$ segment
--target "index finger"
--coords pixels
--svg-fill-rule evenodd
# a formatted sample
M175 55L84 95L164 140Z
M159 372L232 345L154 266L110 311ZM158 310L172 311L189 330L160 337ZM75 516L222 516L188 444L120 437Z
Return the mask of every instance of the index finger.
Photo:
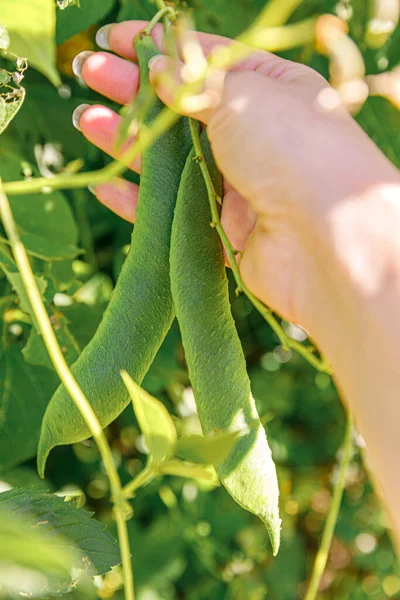
M96 35L96 43L103 49L112 51L120 56L130 60L137 61L137 56L133 41L137 35L147 27L149 21L135 20L118 23L108 24L99 29ZM237 45L240 43L231 39L214 34L209 34L201 32L197 32L197 38L202 48L205 55L209 56L215 48L223 46L233 45ZM155 44L159 48L160 53L164 53L165 49L164 44L164 29L161 24L157 24L152 30L151 35ZM259 50L255 50L250 57L241 62L241 68L253 68L248 63L260 62L261 57L265 58L269 53Z

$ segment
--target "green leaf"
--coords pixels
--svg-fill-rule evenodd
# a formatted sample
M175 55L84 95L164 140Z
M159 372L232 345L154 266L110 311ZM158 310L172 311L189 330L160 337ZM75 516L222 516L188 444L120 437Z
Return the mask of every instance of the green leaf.
M31 366L25 362L18 346L14 345L5 348L0 345L0 469L8 469L34 456L36 452L42 419L48 402L60 382L54 372L44 368Z
M400 167L400 112L385 99L370 97L364 105L361 111L357 116L357 120L362 127L371 138L397 167Z
M17 518L23 516L27 531L33 531L40 534L46 543L46 547L53 550L55 557L60 549L72 551L72 560L66 560L69 573L54 581L50 577L46 580L42 594L58 593L65 593L71 590L82 577L89 575L100 575L106 573L114 566L120 563L120 556L118 544L99 522L91 518L92 514L57 496L26 488L11 490L0 494L0 514L5 521L12 515Z
M176 448L176 455L184 460L198 464L213 464L227 457L232 451L241 436L240 432L222 432L214 435L205 437L200 435L188 435L183 437L178 440Z
M50 194L38 194L15 196L10 196L10 205L16 222L18 226L20 235L28 253L45 260L61 260L75 257L79 252L77 245L78 233L74 218L70 207L64 195L58 191ZM12 154L0 153L0 173L4 181L16 180L21 179L21 158Z
M4 272L12 287L17 294L19 298L22 311L30 315L37 329L39 329L29 301L22 278L14 261L10 256L5 245L0 243L0 267ZM42 296L47 288L47 281L42 277L35 276L35 281Z
M124 370L121 375L132 400L134 411L151 457L155 463L160 463L173 453L175 446L177 437L175 427L171 417L163 404L149 394L133 381L131 378Z
M15 468L9 469L2 471L0 469L0 489L2 492L12 488L27 487L36 489L47 492L54 487L49 482L40 478L37 473L36 469L23 466Z
M209 466L205 466L187 463L175 459L163 463L159 465L158 470L159 474L171 475L209 482L215 485L219 485L219 479L213 467Z
M71 114L78 105L88 101L82 94L78 96L74 94L71 98L62 98L50 84L36 83L29 82L29 90L22 108L12 126L14 137L19 143L18 151L26 159L34 160L34 145L52 143L61 145L66 161L87 156L89 145L81 133L71 126ZM9 144L4 148L9 152ZM20 173L16 176L20 179Z
M60 243L60 240L56 237L53 239L49 237L45 237L41 234L31 233L21 230L20 231L20 237L28 253L31 255L44 260L63 260L68 258L72 259L82 252L76 245ZM53 199L57 202L57 196Z
M118 13L117 20L119 22L124 21L130 19L135 19L150 20L154 14L154 6L151 2L151 0L121 0L121 7Z
M104 306L89 307L85 304L75 302L72 305L63 309L63 313L69 321L69 328L78 344L82 349L87 345L93 336L101 320L104 310Z
M0 136L16 115L20 109L24 101L25 97L25 90L22 86L17 89L13 89L11 95L8 89L8 87L6 92L0 95Z
M62 85L56 66L56 55L55 32L56 19L55 15L56 7L54 0L1 0L1 21L7 29L10 37L10 45L9 50L18 56L27 58L29 64L41 72L56 86Z
M49 356L42 336L36 329L32 328L28 341L22 352L25 359L28 363L45 367L50 369L54 369L53 365ZM78 358L80 350L75 339L71 333L67 324L64 318L59 318L57 324L58 324L56 332L58 342L68 365L72 365Z
M114 5L114 0L80 0L80 7L73 5L64 10L57 11L57 32L56 34L57 44L60 44L79 32L87 30L92 25L102 20L110 12Z
M40 528L34 530L32 521L27 519L25 515L10 515L8 511L0 510L0 537L2 541L0 548L0 593L5 592L13 596L42 597L52 592L57 592L58 588L70 580L69 571L76 561L77 557L72 548L63 548L61 544L63 540L60 536L57 540L58 546L53 541L49 545L47 536L42 534Z
M197 30L233 37L236 36L249 26L264 6L266 0L252 0L251 2L244 0L232 0L228 2L225 0L188 0L189 7L194 9L194 16ZM155 8L154 3L150 0L123 0L122 5L117 17L117 21L123 21L129 19L151 19L155 12Z

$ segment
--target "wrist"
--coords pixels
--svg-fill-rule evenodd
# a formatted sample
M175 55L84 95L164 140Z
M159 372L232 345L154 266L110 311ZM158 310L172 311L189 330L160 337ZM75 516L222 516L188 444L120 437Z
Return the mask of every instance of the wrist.
M314 314L312 332L318 344L331 362L335 362L340 354L343 358L343 345L348 337L348 347L354 351L356 340L360 343L371 335L376 336L380 328L386 328L388 316L398 314L398 304L400 296L400 176L396 183L380 184L367 189L362 195L347 198L330 210L317 234L319 241L318 270L318 281L313 293L319 294L318 303L323 307L316 319Z

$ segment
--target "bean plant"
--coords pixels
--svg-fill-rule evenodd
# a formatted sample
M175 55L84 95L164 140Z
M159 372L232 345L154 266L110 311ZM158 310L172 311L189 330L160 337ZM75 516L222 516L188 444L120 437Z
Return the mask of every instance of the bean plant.
M26 597L119 598L134 600L227 598L232 600L400 597L400 573L379 502L375 499L359 450L365 443L337 398L329 365L300 326L285 322L252 294L241 278L237 251L231 244L220 221L222 179L213 158L205 127L177 113L186 94L197 93L213 69L226 69L255 49L264 49L312 66L330 80L336 93L371 137L397 166L400 161L399 79L400 5L398 0L268 0L194 0L187 3L154 0L1 0L0 7L0 528L0 598ZM81 50L95 50L95 31L105 23L142 18L144 29L133 39L140 68L139 96L122 110L90 90L71 72L71 60ZM159 101L148 81L148 60L159 52L151 37L152 28L162 23L168 52L176 56L178 33L192 74L168 109ZM98 101L114 107L122 116L115 162L87 143L69 122L77 104ZM95 201L87 188L122 175L137 182L127 166L140 155L143 163L134 230ZM199 50L189 32L194 28L239 39L245 45L217 50L198 68ZM140 134L127 144L134 128Z

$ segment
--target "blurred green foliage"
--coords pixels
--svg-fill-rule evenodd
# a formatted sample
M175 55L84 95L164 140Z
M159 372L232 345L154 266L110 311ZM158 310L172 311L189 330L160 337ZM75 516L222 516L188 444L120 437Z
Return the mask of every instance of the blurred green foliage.
M288 360L265 322L243 296L236 299L232 285L232 308L246 355L252 386L260 414L264 416L280 480L283 544L277 559L272 558L265 528L259 520L237 507L224 490L204 482L165 475L139 491L133 502L134 515L129 524L138 600L262 600L292 600L302 598L329 504L338 448L343 438L345 417L330 377L317 373L296 355ZM91 338L108 301L130 239L131 226L102 207L86 189L12 199L12 206L59 340L70 363ZM83 49L95 49L94 33L101 24L132 18L150 18L156 10L151 0L80 0L81 9L72 2L59 1L54 26L50 23L51 39L45 33L46 43L43 65L37 58L37 38L32 51L32 67L25 73L26 100L15 120L0 138L0 175L6 181L29 175L58 173L68 162L82 158L85 170L99 169L111 159L89 144L71 125L71 112L81 102L111 104L73 78L70 65L74 56ZM42 414L58 382L24 299L16 268L0 229L0 491L15 487L44 488L35 475L35 453ZM400 572L386 529L385 519L357 450L348 475L348 485L320 595L327 600L400 598ZM50 455L45 488L69 493L80 489L88 509L114 534L107 479L92 441L57 449ZM175 323L143 384L148 391L162 400L172 416L179 435L200 433L178 329ZM292 22L321 12L347 11L351 35L363 52L369 75L396 67L400 60L400 27L382 48L370 50L363 43L368 14L366 0L305 0L291 17ZM265 0L189 0L198 29L234 37L250 24L263 6ZM145 446L131 406L106 431L124 484L143 468L146 461ZM400 164L400 113L384 99L369 98L357 118L366 131L394 163ZM122 598L120 573L118 568L96 582L96 587L71 597ZM308 47L284 53L286 57L309 64L327 76L327 60ZM12 61L0 58L0 67L13 72ZM57 71L51 62L57 45ZM17 0L23 13L26 0ZM54 88L59 76L64 87Z

